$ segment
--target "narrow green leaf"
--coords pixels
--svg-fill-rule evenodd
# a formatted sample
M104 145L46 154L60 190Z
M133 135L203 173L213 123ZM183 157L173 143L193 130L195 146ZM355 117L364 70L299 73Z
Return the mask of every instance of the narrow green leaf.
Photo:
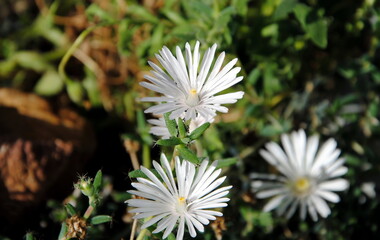
M130 172L129 172L128 176L131 178L144 178L149 179L147 175L143 172L140 170L134 170ZM162 179L160 175L156 169L149 169L149 171L151 171L158 179Z
M75 207L69 203L68 202L65 206L67 213L71 216L73 216L77 214L77 211Z
M153 55L158 52L161 48L163 44L164 29L164 25L162 24L158 24L154 29L153 33L151 37L151 45L149 50L149 54L152 55Z
M96 225L108 222L111 222L112 221L112 217L107 215L100 215L96 216L93 216L95 217L91 218L90 222L92 225Z
M95 189L95 192L99 192L101 188L102 184L102 172L103 171L99 170L96 175L94 179L93 185Z
M102 8L97 4L94 4L94 3L89 6L86 9L85 13L87 17L88 17L90 21L94 21L96 17L98 19L99 19L103 22L108 23L112 23L116 21L116 16L110 13Z
M61 225L61 227L59 235L58 240L66 240L66 233L67 235L68 228L65 222L64 221Z
M200 162L198 158L195 153L194 153L190 150L187 148L183 146L178 147L177 149L179 153L182 158L187 160L195 164L198 164Z
M232 158L228 158L220 160L218 160L217 168L221 168L230 166L235 164L238 160L237 158L233 157Z
M159 19L148 11L147 9L141 6L134 4L130 4L127 9L128 13L135 16L137 18L139 18L145 22L158 23L159 21Z
M161 11L163 15L164 15L170 20L177 25L179 25L186 24L186 20L178 13L172 10L173 9L166 8Z
M139 170L134 170L128 173L128 176L131 178L141 178L139 177L144 178L148 178L142 171L138 169Z
M166 113L164 115L165 122L170 134L172 135L170 136L177 137L178 132L177 129L177 124L175 119L171 120L169 116L170 116L171 113L170 112Z
M169 138L171 139L161 139L156 142L158 145L165 146L173 146L177 145L182 144L182 143L181 139L174 137Z
M196 139L197 139L208 129L211 124L208 122L205 123L201 125L201 126L194 130L190 133L189 138L193 140Z
M186 127L182 119L178 119L178 126L179 136L180 138L184 138L187 134Z
M145 117L143 111L139 109L137 112L137 130L141 138L145 144L150 146L151 145L153 141L152 137L149 132L149 128L147 126Z

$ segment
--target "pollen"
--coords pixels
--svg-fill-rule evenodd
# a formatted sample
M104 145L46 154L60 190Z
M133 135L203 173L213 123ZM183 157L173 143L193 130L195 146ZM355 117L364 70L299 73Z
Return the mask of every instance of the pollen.
M191 89L190 92L190 94L194 95L197 94L197 90L195 89Z

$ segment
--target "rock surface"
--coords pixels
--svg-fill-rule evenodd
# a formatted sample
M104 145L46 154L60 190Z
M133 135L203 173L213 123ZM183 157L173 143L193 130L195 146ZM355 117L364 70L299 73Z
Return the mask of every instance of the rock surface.
M45 99L30 93L25 93L12 89L0 88L0 214L11 220L16 220L32 207L37 205L42 200L58 195L61 190L71 186L80 169L92 154L95 148L95 139L93 131L86 120L73 111L65 108L54 109Z

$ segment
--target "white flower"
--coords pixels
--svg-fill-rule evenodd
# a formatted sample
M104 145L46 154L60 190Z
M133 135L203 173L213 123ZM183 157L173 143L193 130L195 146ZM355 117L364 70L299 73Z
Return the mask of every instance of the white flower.
M145 110L146 113L161 114L171 112L170 118L174 119L179 117L183 117L187 120L201 116L206 119L215 117L217 111L225 113L228 112L228 108L220 105L234 103L245 95L242 91L214 96L218 93L232 86L241 81L244 77L237 77L240 67L233 68L238 59L231 60L228 64L221 68L225 56L224 52L219 55L215 62L213 61L217 45L215 44L207 50L203 57L202 62L199 51L199 42L197 42L192 54L190 45L186 42L185 51L185 59L180 48L176 46L176 58L165 45L156 57L163 67L164 70L152 62L148 62L153 69L151 72L153 76L144 76L149 82L141 82L141 86L164 95L160 97L145 97L140 100L150 102L158 102L160 103Z
M171 135L170 134L165 122L165 120L162 116L158 119L150 119L146 120L152 125L153 125L150 129L149 133L153 134L154 135L159 136L163 139L169 139ZM189 126L188 133L190 133L194 130L199 127L203 124L207 122L213 123L214 119L212 118L206 120L201 116L196 117L196 118L191 120Z
M301 219L305 219L307 211L315 222L318 218L318 214L325 218L332 212L325 201L336 203L340 201L339 196L333 192L346 190L349 185L347 180L340 178L336 178L343 175L347 172L347 168L343 166L344 162L344 158L339 158L340 152L334 139L329 139L322 145L318 151L319 140L318 136L313 136L307 139L304 130L299 130L288 135L284 134L281 137L284 152L279 145L273 142L266 144L266 150L261 150L260 153L265 160L279 171L283 175L263 174L254 173L250 175L254 180L252 183L252 189L257 192L257 198L273 198L264 206L264 211L269 211L277 208L278 214L282 215L286 213L286 217L290 218L299 207Z
M163 238L166 238L173 230L178 222L177 240L183 238L186 223L189 232L192 237L196 237L196 232L195 228L201 232L205 231L203 225L209 224L210 220L216 220L215 216L222 216L222 213L211 209L217 208L226 207L229 199L224 197L232 186L216 188L223 183L226 177L217 178L222 170L216 170L217 161L208 166L208 161L203 161L198 169L191 163L185 160L181 162L178 156L175 160L175 171L177 179L174 178L168 161L162 153L161 158L162 166L155 161L152 163L163 181L158 178L149 170L142 166L141 169L147 176L150 180L143 178L137 178L138 182L132 183L132 186L138 189L127 191L145 199L131 199L126 201L130 207L136 207L129 212L138 213L134 218L139 219L153 217L143 224L142 228L148 227L158 222L157 227L152 233L164 231Z

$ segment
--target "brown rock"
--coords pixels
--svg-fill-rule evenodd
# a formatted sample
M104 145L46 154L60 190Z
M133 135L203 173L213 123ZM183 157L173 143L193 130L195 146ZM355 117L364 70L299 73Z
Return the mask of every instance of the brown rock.
M25 93L12 89L0 88L0 214L10 219L17 219L31 207L50 196L55 195L65 186L71 186L79 170L94 151L95 145L95 140L93 132L86 120L71 110L62 108L55 110L46 100L33 94Z

